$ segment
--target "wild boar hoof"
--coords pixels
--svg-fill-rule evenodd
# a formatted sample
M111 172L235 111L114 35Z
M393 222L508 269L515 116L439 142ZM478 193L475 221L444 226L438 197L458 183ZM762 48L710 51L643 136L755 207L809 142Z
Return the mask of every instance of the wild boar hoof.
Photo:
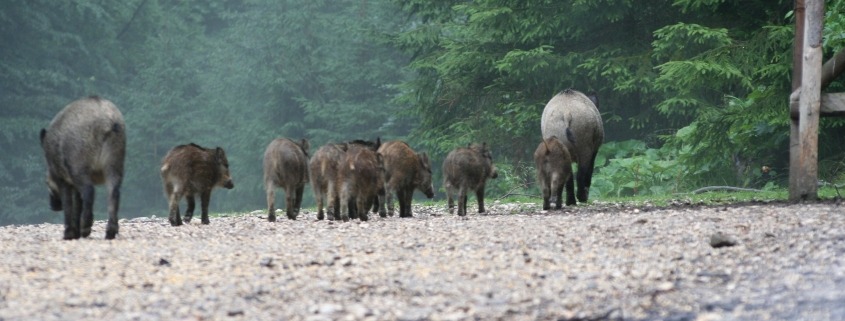
M276 216L274 214L270 214L269 216L268 214L268 221L271 222L275 222L276 220Z
M116 235L117 235L117 231L113 231L109 230L110 231L106 231L106 234L105 239L109 240L114 239L115 239Z
M78 239L79 237L78 233L75 231L66 229L64 233L64 237L62 237L66 240Z
M205 225L206 225L210 224L210 220L208 219L203 219L201 223Z

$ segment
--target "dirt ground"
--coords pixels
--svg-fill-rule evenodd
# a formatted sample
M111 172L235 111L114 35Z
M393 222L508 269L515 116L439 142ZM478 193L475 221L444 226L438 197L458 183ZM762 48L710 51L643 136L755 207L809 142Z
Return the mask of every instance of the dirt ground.
M756 203L721 206L699 206L679 203L665 208L600 204L549 211L538 210L535 204L489 204L489 213L459 218L440 208L416 206L414 218L374 217L368 222L318 222L313 212L302 213L297 221L283 219L271 224L262 211L212 219L210 226L196 222L172 228L163 217L122 220L117 240L104 240L104 222L97 221L91 239L61 241L63 226L47 224L0 227L0 320L218 320L703 320L845 320L845 209L833 201L806 204Z

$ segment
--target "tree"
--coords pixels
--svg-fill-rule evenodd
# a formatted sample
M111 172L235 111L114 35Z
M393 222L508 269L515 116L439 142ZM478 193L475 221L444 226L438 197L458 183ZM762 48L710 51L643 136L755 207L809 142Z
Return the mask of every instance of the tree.
M400 137L415 123L389 102L398 92L394 85L407 77L401 67L408 59L384 40L384 32L403 23L391 3L362 1L313 1L225 0L205 2L154 0L115 2L76 0L57 3L42 1L11 1L0 14L0 39L11 46L0 47L0 102L3 139L0 148L18 151L0 160L0 185L6 205L0 212L0 224L61 220L46 207L43 156L36 135L62 106L77 98L96 93L115 102L125 115L128 137L126 167L121 208L121 217L164 215L166 208L159 175L160 160L171 147L189 142L226 148L237 188L212 196L212 210L248 210L265 207L261 179L261 156L266 145L277 136L310 138L313 146L355 138Z
M395 44L415 56L410 65L418 78L405 84L403 102L413 105L423 123L416 134L426 138L425 143L442 153L471 140L488 140L498 147L497 153L514 162L524 159L539 138L539 119L543 105L556 92L567 87L599 93L608 141L636 138L647 141L649 146L677 151L660 153L678 159L696 174L683 177L690 186L715 182L745 181L756 165L768 164L782 167L786 157L786 96L789 92L790 49L792 40L791 1L729 1L685 0L638 2L623 0L597 1L533 1L479 0L429 4L419 1L397 1L416 24L396 34ZM832 29L827 31L832 37L841 40ZM834 9L842 1L829 1ZM838 121L827 124L840 129Z

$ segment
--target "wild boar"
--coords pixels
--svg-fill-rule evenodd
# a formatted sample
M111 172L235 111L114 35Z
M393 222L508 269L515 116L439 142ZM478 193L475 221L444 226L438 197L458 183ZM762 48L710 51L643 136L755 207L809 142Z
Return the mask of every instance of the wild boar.
M331 205L325 209L330 220L339 219L338 215L340 204L337 200L328 200L329 193L333 197L337 194L329 192L335 190L335 183L337 179L338 165L345 153L340 144L328 144L319 148L310 159L309 164L311 184L317 206L317 216L318 220L324 219L325 215L323 208L325 203Z
M555 209L562 209L562 193L564 189L564 184L568 181L572 174L572 162L568 151L561 141L556 136L552 136L543 140L538 146L534 153L534 158L537 171L537 180L543 196L543 210L550 210L550 202L556 202Z
M339 166L336 186L338 190L340 205L340 217L343 221L347 221L351 218L359 218L363 221L368 220L369 209L375 206L379 209L384 197L384 187L383 174L384 168L382 156L369 148L350 146ZM379 213L385 216L387 214Z
M284 187L286 199L286 214L289 219L295 220L301 208L303 190L309 180L308 163L308 155L309 143L305 138L298 142L283 138L277 138L270 143L264 152L264 184L267 196L268 212L268 220L273 223L276 219L274 204L275 200L275 187Z
M411 203L414 189L418 189L429 198L433 198L434 194L432 182L432 173L430 161L426 153L418 154L406 143L401 141L391 141L382 145L378 150L384 159L385 194L388 214L392 216L394 212L394 207L392 197L395 191L400 207L400 217L412 217Z
M545 107L541 119L541 131L544 139L554 136L560 138L569 151L572 161L578 164L577 179L578 190L576 195L579 202L587 202L596 156L604 137L603 123L598 108L598 99L594 94L589 97L578 91L570 89L566 89L553 97ZM576 204L573 179L571 175L567 183L567 206ZM573 140L562 138L572 136L577 137L577 143Z
M473 145L463 148L458 148L450 152L445 159L443 165L444 184L447 194L447 200L450 213L454 206L453 197L457 188L458 202L458 216L466 216L467 196L468 191L475 191L478 204L478 212L481 213L485 212L484 203L484 191L487 179L495 179L497 176L497 170L492 160L492 155L486 143L479 145Z
M183 196L187 199L187 207L184 219L186 223L191 220L195 206L195 195L199 193L201 200L201 224L209 224L208 208L211 192L214 187L235 188L230 174L229 163L225 152L222 148L208 149L191 143L186 145L180 145L171 149L163 159L160 171L165 193L169 203L169 220L172 226L182 225L178 204Z
M336 186L339 164L345 158L345 154L350 147L363 147L376 151L380 145L380 137L375 141L355 140L344 143L332 143L324 145L317 150L309 161L309 165L312 187L317 205L317 219L322 220L325 216L330 220L340 219L340 210L339 193ZM353 200L352 204L348 204L352 216L356 217L355 205ZM326 212L322 211L325 204L326 206Z
M41 145L45 153L47 168L47 183L50 193L50 208L55 211L64 211L65 219L64 239L76 239L89 236L93 222L94 185L105 184L109 199L107 224L105 238L113 240L118 233L118 215L121 185L123 176L126 140L125 125L122 114L111 101L95 96L91 96L73 102L63 108L53 119L47 128L41 130L40 136Z

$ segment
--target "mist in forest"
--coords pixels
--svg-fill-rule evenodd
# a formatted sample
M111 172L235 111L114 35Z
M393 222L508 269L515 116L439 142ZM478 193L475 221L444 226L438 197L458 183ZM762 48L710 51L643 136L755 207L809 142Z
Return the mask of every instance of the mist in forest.
M266 207L262 178L262 158L265 147L276 137L307 138L314 150L325 143L354 139L397 138L407 134L415 122L390 101L397 95L397 85L407 79L407 57L381 38L404 22L396 7L387 2L347 1L140 1L7 1L0 16L0 35L5 45L0 48L0 99L4 154L0 168L4 205L0 211L0 224L62 222L63 214L49 210L45 160L37 135L63 107L74 100L94 94L113 101L123 113L126 123L127 147L120 213L122 218L168 214L159 170L163 156L174 146L193 142L207 148L222 147L228 156L235 189L214 189L211 198L211 212L252 211ZM107 203L104 188L99 185L94 206L96 219L104 219ZM306 189L305 206L313 206L311 191Z

